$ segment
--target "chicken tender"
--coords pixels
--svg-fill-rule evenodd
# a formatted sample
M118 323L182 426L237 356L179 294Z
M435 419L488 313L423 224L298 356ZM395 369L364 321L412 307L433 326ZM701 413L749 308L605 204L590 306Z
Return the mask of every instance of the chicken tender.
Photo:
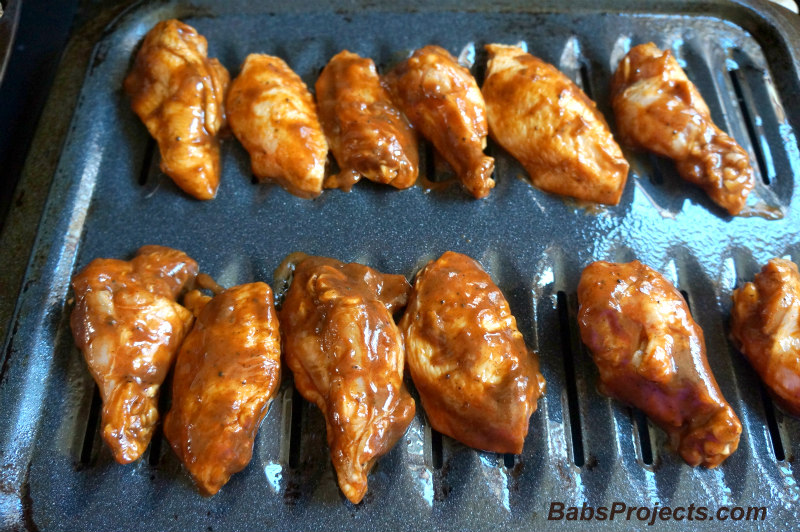
M551 65L515 46L492 44L486 46L489 56L485 81L482 89L486 104L490 136L523 165L535 186L545 191L594 202L612 205L618 204L627 179L629 166L613 137L604 118L584 92L565 75Z
M428 418L433 428L472 447L500 453L521 453L528 430L530 416L536 410L538 398L545 393L545 380L538 370L538 356L527 348L505 298L489 276L476 261L460 253L446 252L438 260L430 262L417 276L407 310L400 323L404 336L410 372Z
M70 322L75 341L85 358L90 371L98 386L103 403L101 433L117 461L124 464L136 460L148 446L158 417L157 405L159 389L193 320L192 313L175 301L183 289L192 284L197 273L197 263L181 251L159 246L143 246L133 260L95 259L72 279L75 301Z
M294 373L295 385L304 398L318 406L325 416L328 443L341 490L353 504L360 502L367 491L367 474L376 460L389 451L406 430L414 415L416 405L403 384L404 354L402 338L391 314L405 304L410 287L404 276L383 274L360 264L345 264L325 257L307 257L296 265L292 282L280 312L280 318L286 363Z
M748 195L755 185L753 171L747 154L735 141L713 123L708 107L696 87L687 77L670 51L661 51L652 42L633 47L621 61L612 79L612 103L621 138L625 144L645 149L674 160L678 171L682 178L703 188L713 201L733 215L738 214L745 205Z
M465 188L476 198L486 197L495 185L492 175L495 160L483 153L488 132L485 103L475 80L467 69L459 65L447 51L437 46L427 46L418 50L407 60L396 67L384 79L395 102L424 137L431 141L436 149L455 171Z
M272 290L265 283L257 282L226 289L212 298L194 292L185 299L197 317L194 327L184 341L176 360L173 382L172 406L164 421L164 433L203 495L214 495L227 482L231 475L245 468L250 461L257 431L279 386L281 345L277 315L274 307Z
M748 283L734 291L731 332L740 349L749 360L779 404L794 416L800 416L800 276L797 265L786 259L774 258L765 265L752 283Z
M321 122L331 149L340 168L340 173L327 179L325 187L349 190L362 176L379 183L389 184L399 189L408 188L414 184L418 176L418 140L408 121L392 102L388 93L382 85L373 61L348 51L342 51L331 59L316 82L316 94Z
M215 59L207 58L207 40L192 27L173 19L157 23L148 33L138 53L132 70L124 82L124 87L131 100L132 108L144 123L152 137L157 141L161 156L161 169L183 190L198 199L207 200L215 197L220 180L220 162L218 133L225 123L225 95L230 80L228 71Z
M328 144L318 119L315 102L301 78L280 58L262 54L250 54L245 60L240 74L232 83L227 102L230 125L234 134L250 154L253 172L259 180L274 180L291 193L302 198L312 198L321 194L328 151Z
M578 319L582 340L590 350L600 373L599 391L604 394L639 408L668 434L671 445L690 466L716 467L737 449L742 428L738 418L722 394L707 363L703 331L692 318L684 298L661 274L637 261L621 264L597 261L584 268L578 288L579 312Z

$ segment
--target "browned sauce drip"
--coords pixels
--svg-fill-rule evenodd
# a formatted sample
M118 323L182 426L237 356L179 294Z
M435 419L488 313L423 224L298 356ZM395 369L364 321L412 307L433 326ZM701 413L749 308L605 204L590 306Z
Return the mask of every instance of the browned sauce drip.
M196 280L196 284L199 288L211 291L215 295L216 295L224 291L224 287L220 286L210 275L203 273L198 273Z
M769 205L764 202L759 202L752 206L746 206L739 212L737 216L744 217L760 217L769 220L779 220L784 218L785 214L784 210L777 206Z
M609 213L608 207L606 205L590 201L586 201L568 197L563 195L561 199L566 206L575 211L580 211L587 215L593 215L597 216L601 215L605 215Z
M423 189L427 193L433 191L441 191L446 189L456 182L454 178L442 181L433 181L428 178L425 174L421 172L416 182L416 185Z

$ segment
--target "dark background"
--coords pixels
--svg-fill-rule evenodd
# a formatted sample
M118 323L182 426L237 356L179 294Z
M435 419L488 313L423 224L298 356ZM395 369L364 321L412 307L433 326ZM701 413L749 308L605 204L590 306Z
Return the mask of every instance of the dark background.
M10 59L3 79L0 83L0 228L8 212L13 191L21 173L33 135L37 127L40 115L53 81L62 53L71 33L99 14L101 10L119 10L121 5L128 4L130 0L103 1L97 0L22 0L20 18ZM2 0L3 7L9 2Z

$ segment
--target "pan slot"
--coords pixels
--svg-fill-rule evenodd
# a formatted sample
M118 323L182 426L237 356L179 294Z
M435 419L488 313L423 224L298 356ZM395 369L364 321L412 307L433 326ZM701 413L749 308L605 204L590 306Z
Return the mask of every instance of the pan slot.
M423 165L426 179L431 182L438 182L439 180L436 172L435 149L431 143L425 142L423 140L420 152L424 159Z
M691 315L692 310L691 305L691 304L688 292L685 290L679 290L680 293L686 302L688 308Z
M772 446L773 453L777 461L782 462L786 459L786 455L778 423L776 417L775 406L767 391L765 386L761 383L759 383L760 392L763 403L767 426Z
M165 439L163 431L163 423L164 417L169 410L171 405L172 385L172 371L171 371L161 387L158 402L158 411L160 415L158 423L155 428L149 448L147 459L147 463L152 467L157 467L161 459L162 449Z
M761 125L762 121L753 104L753 99L739 69L729 71L729 76L740 107L748 135L749 135L763 183L769 185L774 178L776 173L767 141Z
M476 62L470 69L472 73L478 87L482 87L484 83L487 69L487 54L484 52L479 52L478 56L481 60Z
M577 345L576 338L571 326L572 322L568 305L567 293L558 290L557 297L557 308L559 320L561 342L564 362L567 397L567 404L573 463L580 468L585 464L584 448L581 430L581 425L576 378L575 363L574 358L577 351Z
M156 142L149 134L148 137L144 153L143 160L139 175L138 181L139 185L143 186L147 184L149 178L153 173L154 159Z
M580 75L582 90L590 99L594 101L593 91L592 87L590 74L587 65L583 62L581 62L579 71Z
M290 431L289 454L289 468L296 469L300 466L301 434L304 402L302 397L295 387L293 388L291 404L291 420Z
M660 168L659 159L656 155L652 154L647 154L651 164L652 171L649 177L651 181L654 185L660 186L664 184L664 176Z
M92 460L93 452L95 448L95 442L97 438L100 419L100 414L102 403L97 385L93 383L93 390L91 403L83 440L80 456L80 464L86 466L90 464Z
M446 160L431 144L434 166L433 177L434 175L434 181L439 182L451 182L457 178L455 171L451 165Z
M516 455L509 453L505 453L503 456L503 464L506 468L511 469L513 469L515 465L516 461Z
M430 429L431 435L431 460L433 468L438 470L442 468L443 464L443 439L442 434L431 427Z
M161 423L159 424L154 431L154 434L149 447L149 455L147 461L151 467L156 467L160 463L161 451L163 445L164 437Z
M428 188L433 189L445 188L450 182L456 178L455 172L448 162L438 153L432 143L428 142L423 142L420 151L420 165L423 183L427 182ZM440 186L430 186L433 184L441 184Z
M643 464L647 466L652 466L654 462L654 454L650 435L649 424L646 415L641 410L634 408L629 408L630 414L634 426L636 430L639 456Z

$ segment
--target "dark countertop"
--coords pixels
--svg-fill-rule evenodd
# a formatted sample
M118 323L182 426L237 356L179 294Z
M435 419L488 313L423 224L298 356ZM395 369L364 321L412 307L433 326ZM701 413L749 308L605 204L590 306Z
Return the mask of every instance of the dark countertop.
M21 173L43 107L46 101L63 51L71 33L96 16L104 9L118 9L119 5L130 2L89 0L3 0L4 7L11 1L21 2L20 19L13 48L4 78L0 84L0 174L0 228L9 210L13 191Z

